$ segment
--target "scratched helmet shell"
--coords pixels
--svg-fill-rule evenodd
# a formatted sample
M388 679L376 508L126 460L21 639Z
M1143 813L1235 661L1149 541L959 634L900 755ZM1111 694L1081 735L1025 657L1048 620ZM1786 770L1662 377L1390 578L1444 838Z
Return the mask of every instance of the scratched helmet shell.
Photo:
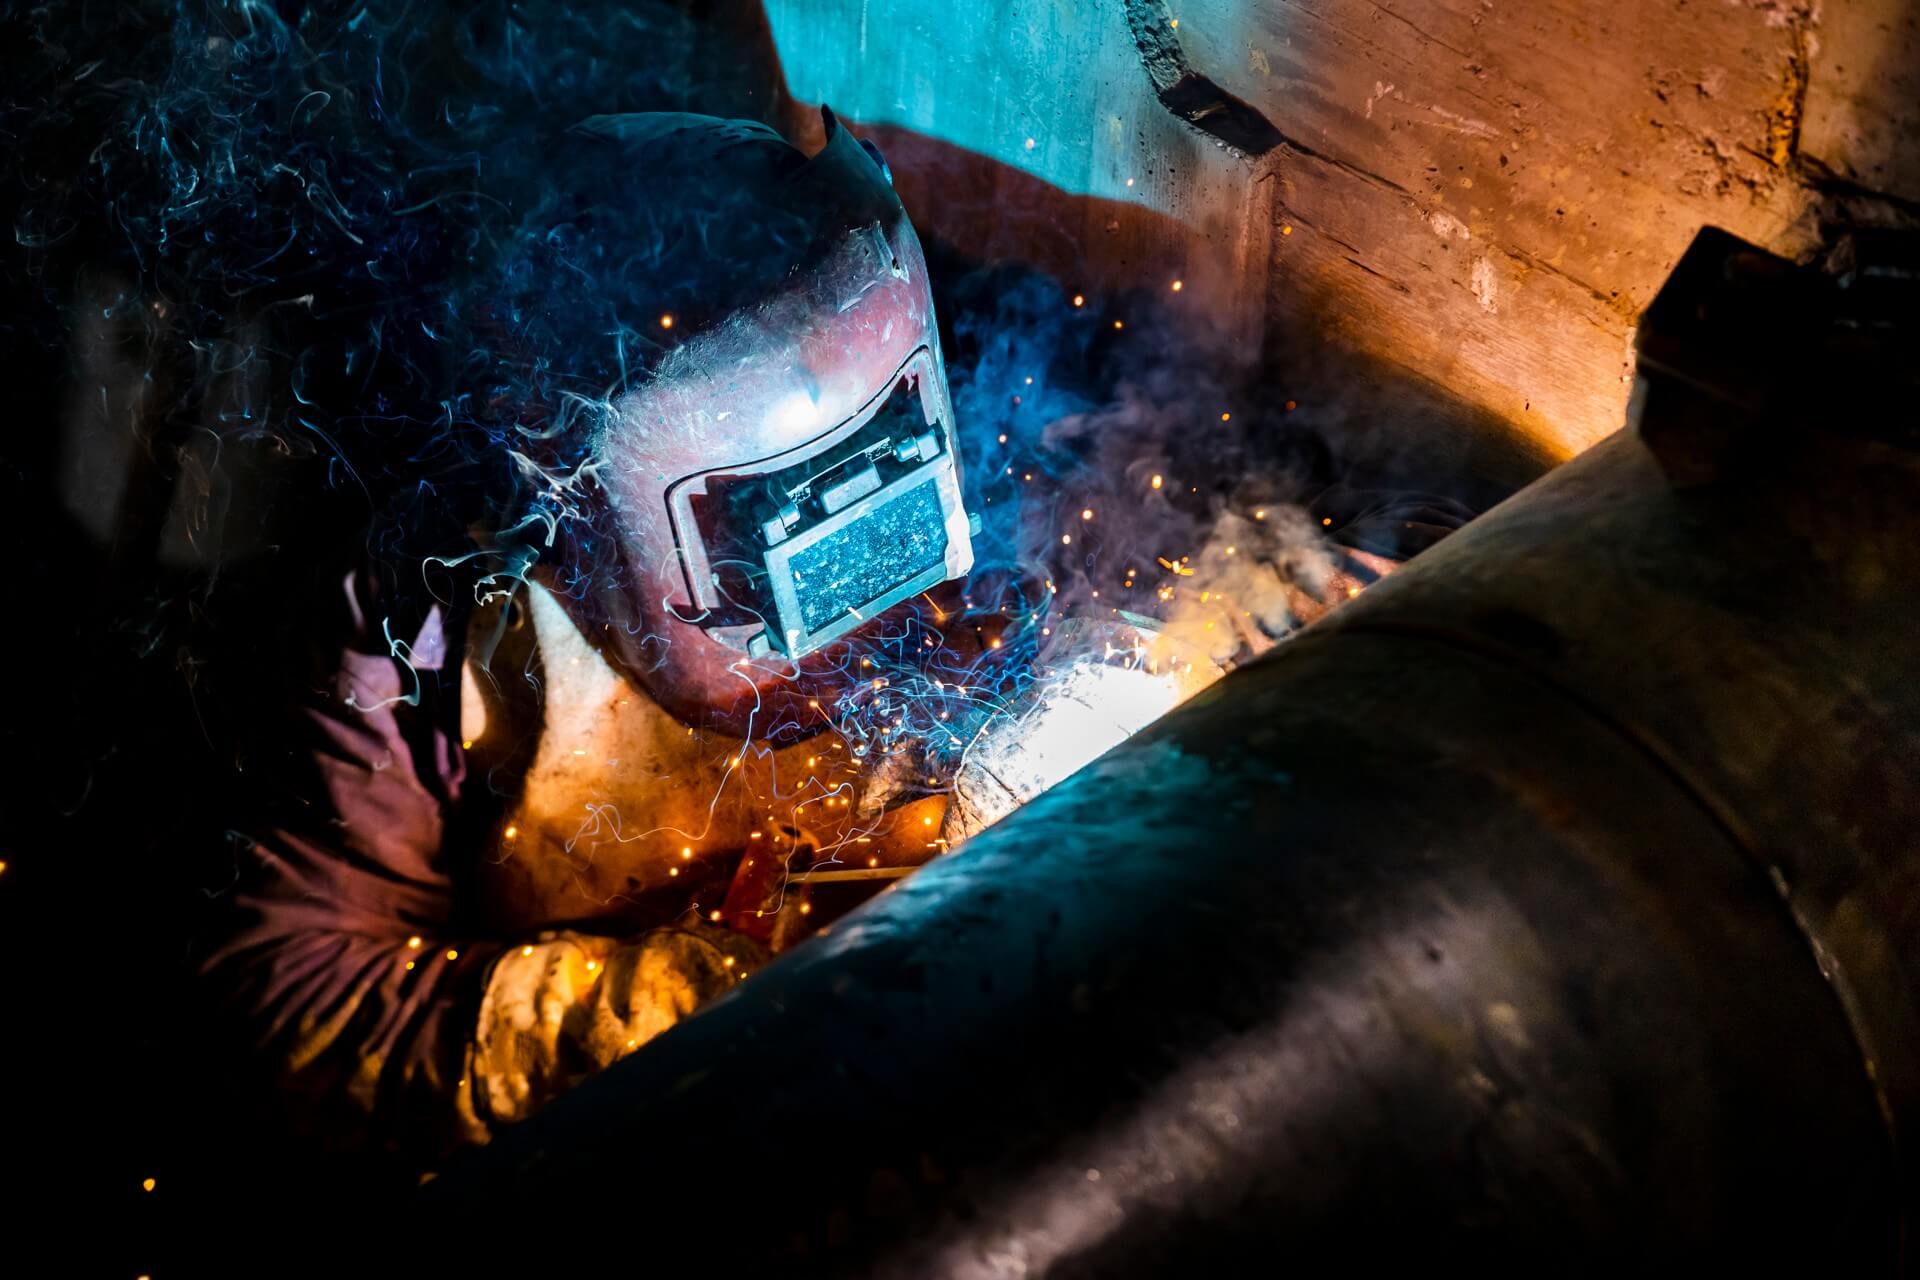
M600 498L592 518L572 523L571 606L667 708L689 720L737 713L814 660L831 667L830 647L897 603L971 569L971 523L962 503L950 403L923 253L879 155L824 112L826 145L809 158L764 125L673 113L595 118L574 131L569 164L597 174L595 226L569 228L580 240L627 247L656 284L640 325L654 359L623 377L588 438L582 464ZM632 219L607 229L607 202L631 191ZM600 256L596 270L621 270Z

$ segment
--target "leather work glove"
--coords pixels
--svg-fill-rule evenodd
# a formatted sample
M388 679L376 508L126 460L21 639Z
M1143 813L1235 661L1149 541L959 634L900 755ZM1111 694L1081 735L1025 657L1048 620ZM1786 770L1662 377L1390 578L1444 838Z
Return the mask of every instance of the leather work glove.
M746 936L693 919L624 941L567 932L550 932L501 955L487 981L476 1024L474 1058L477 1110L494 1125L522 1120L579 1081L626 1055L730 988L768 959L765 950Z

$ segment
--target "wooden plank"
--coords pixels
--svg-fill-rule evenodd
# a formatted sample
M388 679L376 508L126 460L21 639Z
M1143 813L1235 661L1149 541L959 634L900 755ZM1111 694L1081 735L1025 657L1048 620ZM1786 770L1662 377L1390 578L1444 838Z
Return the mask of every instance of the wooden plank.
M1624 407L1631 325L1699 226L1713 222L1788 253L1809 244L1808 195L1791 171L1769 156L1771 114L1793 74L1800 27L1750 7L1673 0L1624 7L1546 0L1521 5L1474 0L1402 0L1383 4L1304 0L1261 6L1199 0L1182 6L1180 34L1194 66L1260 109L1290 141L1277 215L1310 233L1298 247L1285 242L1273 260L1277 276L1330 301L1342 338L1416 370L1569 454L1616 428Z

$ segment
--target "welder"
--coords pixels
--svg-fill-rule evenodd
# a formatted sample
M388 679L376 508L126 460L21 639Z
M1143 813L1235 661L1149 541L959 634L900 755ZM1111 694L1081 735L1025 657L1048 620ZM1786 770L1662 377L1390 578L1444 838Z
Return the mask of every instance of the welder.
M227 925L202 966L269 1065L297 1125L345 1146L374 1142L422 1156L521 1118L747 976L811 907L784 894L786 864L801 850L864 869L930 857L942 801L898 790L899 753L865 752L826 732L837 693L861 675L842 637L972 566L971 522L961 500L952 417L923 255L879 155L825 114L826 145L810 158L764 125L677 113L592 118L555 143L544 194L529 199L489 276L479 323L553 395L526 407L498 439L523 481L476 553L438 561L440 597L422 604L421 564L374 563L339 578L311 697L299 708L283 785L251 826ZM638 308L629 334L597 322L602 310Z
M594 117L557 139L529 190L507 189L458 324L475 346L472 397L497 419L490 442L512 479L456 554L375 557L334 577L315 618L316 666L273 770L254 769L257 810L234 824L245 850L202 970L273 1084L281 1121L339 1147L382 1146L417 1162L519 1120L748 977L774 953L1043 789L1219 673L1206 659L1160 651L1143 619L1059 628L1034 667L1063 679L1020 700L977 699L939 676L977 670L987 641L950 616L968 603L994 617L989 582L929 595L970 573L977 522L963 506L952 413L924 257L880 156L824 111L825 146L809 157L763 124L673 113ZM922 683L961 710L920 735L890 717L850 724L844 710L887 687L874 656L945 664ZM1332 574L1319 593L1340 599L1358 587ZM1301 621L1326 606L1306 592L1291 607Z

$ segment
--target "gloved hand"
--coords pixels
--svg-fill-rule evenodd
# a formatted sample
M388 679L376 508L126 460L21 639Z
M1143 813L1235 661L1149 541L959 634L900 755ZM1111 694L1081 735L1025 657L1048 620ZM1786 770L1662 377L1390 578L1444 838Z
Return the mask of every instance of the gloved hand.
M728 989L771 957L758 942L739 932L691 919L684 924L656 929L611 951L586 1003L586 1026L581 1040L595 1070L617 1060Z
M623 941L566 932L549 932L500 956L487 980L476 1024L473 1060L476 1109L490 1125L525 1119L560 1093L638 1047L734 985L768 958L763 948L744 935L691 919Z

